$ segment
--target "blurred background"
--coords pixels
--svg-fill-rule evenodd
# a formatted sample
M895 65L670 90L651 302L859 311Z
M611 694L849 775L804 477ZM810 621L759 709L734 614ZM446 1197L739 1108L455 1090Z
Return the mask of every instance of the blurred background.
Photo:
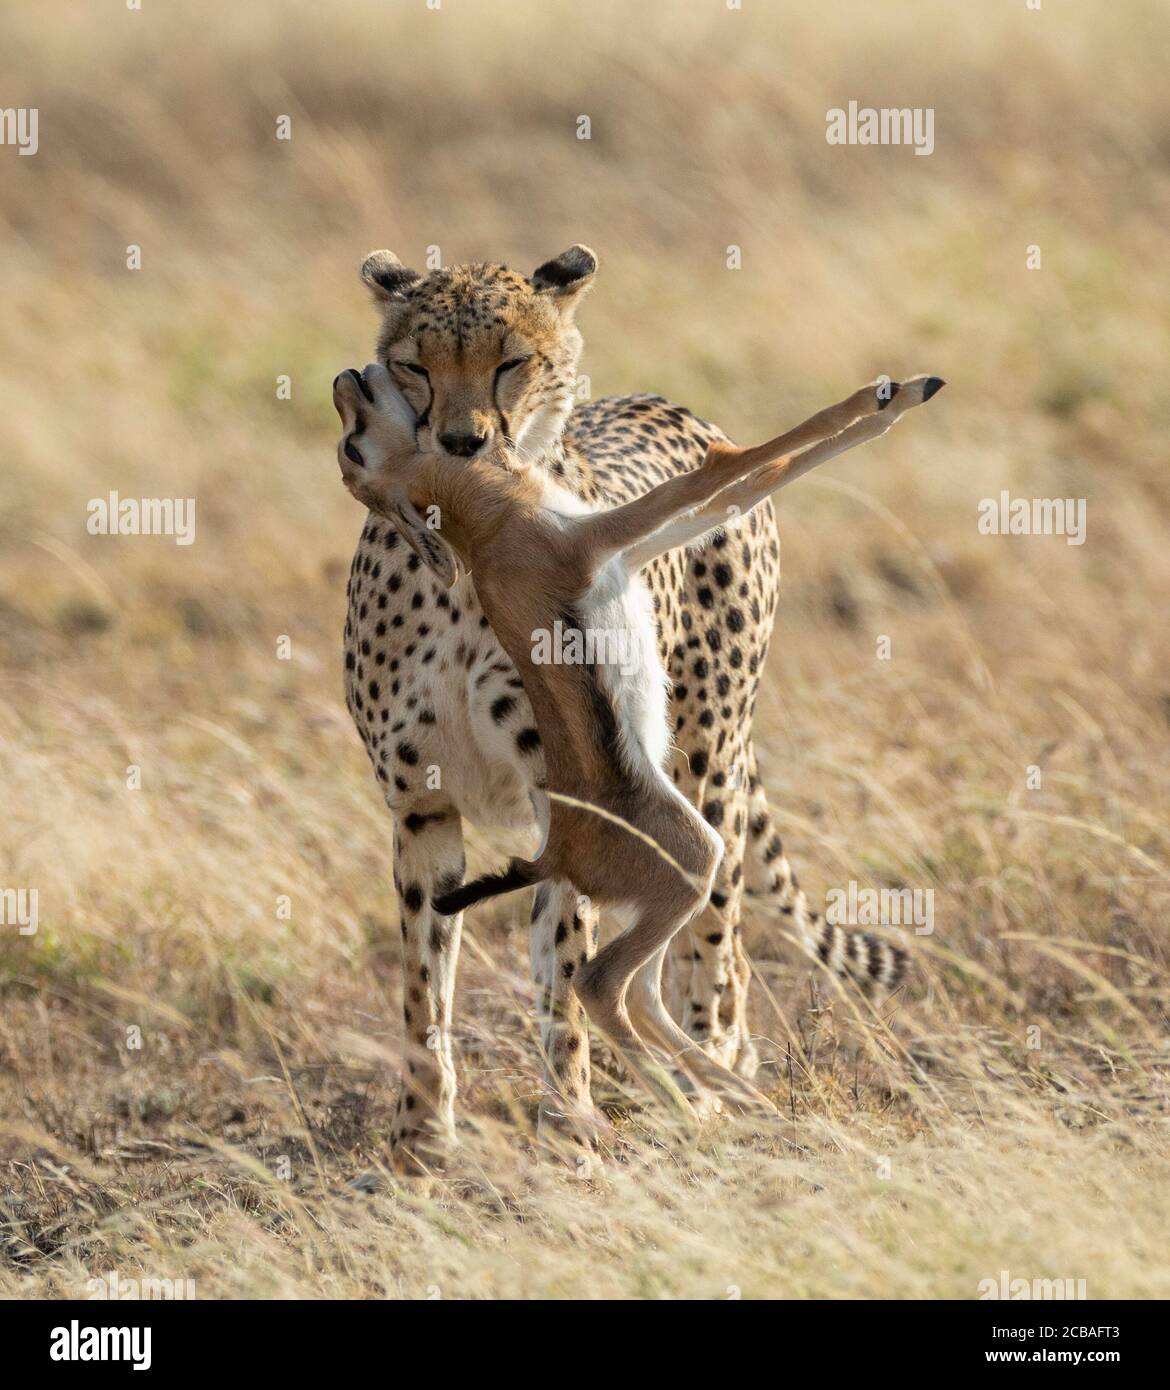
M1168 1194L1145 1177L1164 1158L1170 592L1170 91L1158 0L452 1L10 6L0 20L0 107L39 110L39 151L0 146L0 887L36 887L39 928L0 927L0 1155L13 1193L0 1231L0 1290L68 1291L97 1253L121 1269L181 1249L210 1294L321 1292L311 1239L266 1219L294 1198L273 1187L272 1154L346 1173L378 1159L400 1034L391 827L340 695L345 573L363 519L336 476L333 374L370 358L376 322L356 267L371 247L425 270L428 254L525 270L581 240L602 266L580 318L592 396L651 390L691 406L740 440L776 433L881 372L942 374L950 385L930 411L784 494L782 602L758 716L762 765L790 855L815 906L829 887L929 888L936 931L892 1023L899 1044L849 1041L773 923L755 923L767 1072L797 1122L804 1171L790 1153L753 1149L752 1174L730 1189L715 1158L686 1179L719 1194L718 1228L674 1226L671 1188L628 1190L621 1236L542 1171L535 1241L520 1269L515 1246L480 1237L481 1208L381 1212L379 1234L347 1228L351 1260L335 1289L411 1294L440 1268L466 1294L719 1295L728 1278L756 1292L970 1297L1009 1258L1034 1274L1096 1272L1098 1294L1168 1292L1150 1249ZM517 1172L538 1069L525 936L515 903L469 921L458 1008L465 1108L499 1188ZM111 493L197 499L196 543L87 534L88 503ZM827 145L825 113L850 102L934 109L934 150ZM1085 499L1088 539L983 535L978 507L1007 488L1013 496ZM902 1152L895 1222L866 1186L872 1152ZM794 1255L793 1232L808 1233L807 1164L844 1195ZM899 1046L934 1058L934 1091L890 1079ZM961 1237L938 1244L940 1208L959 1217ZM473 834L472 867L497 850Z

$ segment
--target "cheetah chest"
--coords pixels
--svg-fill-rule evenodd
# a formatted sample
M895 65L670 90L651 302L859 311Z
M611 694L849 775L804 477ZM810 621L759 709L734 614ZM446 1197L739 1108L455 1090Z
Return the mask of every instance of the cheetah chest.
M514 667L487 624L472 583L466 576L445 592L421 568L395 535L371 516L357 552L350 581L345 660L347 704L362 737L389 805L397 811L422 803L446 802L477 825L521 829L534 826L530 789L543 780L544 762L529 703Z

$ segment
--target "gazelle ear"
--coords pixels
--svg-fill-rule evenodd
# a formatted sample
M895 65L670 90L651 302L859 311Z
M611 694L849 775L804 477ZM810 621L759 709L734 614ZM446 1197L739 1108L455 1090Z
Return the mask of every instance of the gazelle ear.
M590 287L598 265L596 256L589 248L578 244L538 267L532 274L532 282L538 293L549 295L561 311L571 311Z
M457 556L450 545L428 526L422 517L404 494L400 494L392 502L389 509L391 518L396 528L413 550L445 587L449 588L456 582L459 573Z
M419 272L409 269L389 250L377 250L368 254L361 267L361 277L370 290L376 304L381 307L390 302L402 300L407 288L422 277Z

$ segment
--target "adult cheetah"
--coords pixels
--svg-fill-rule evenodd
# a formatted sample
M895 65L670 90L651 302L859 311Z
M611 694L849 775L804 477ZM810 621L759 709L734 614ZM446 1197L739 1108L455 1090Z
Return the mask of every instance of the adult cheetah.
M531 789L543 780L543 754L522 684L480 610L471 576L461 575L450 588L388 522L368 515L349 577L345 649L347 702L395 820L394 879L401 915L406 1060L391 1135L392 1159L403 1172L425 1172L442 1163L454 1139L456 1078L450 1029L462 917L440 917L431 901L464 878L462 816L482 826L532 827ZM680 936L673 977L684 1029L717 1059L749 1077L757 1065L745 1015L749 969L739 932L743 892L762 894L829 966L868 983L892 989L905 971L905 954L879 939L846 932L809 911L771 822L750 739L751 720L777 602L779 547L771 503L765 503L700 547L667 553L645 569L674 700L675 780L725 842L725 850L707 905ZM384 250L367 256L361 272L382 315L376 353L416 412L418 448L469 459L501 436L563 488L586 501L623 502L670 475L696 468L721 432L686 409L651 395L607 398L574 407L581 338L573 316L597 269L593 252L576 245L526 277L502 265L478 263L419 275ZM597 915L568 882L536 890L529 940L547 1073L540 1125L557 1129L590 1109L590 1061L584 1014L572 988L573 970L598 944Z

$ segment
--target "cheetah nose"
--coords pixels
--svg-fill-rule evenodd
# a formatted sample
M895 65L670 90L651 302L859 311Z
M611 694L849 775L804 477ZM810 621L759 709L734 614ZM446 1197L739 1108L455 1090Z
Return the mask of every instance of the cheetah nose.
M480 435L468 433L442 433L439 437L439 442L446 453L458 457L471 457L476 454L486 441L486 435Z

